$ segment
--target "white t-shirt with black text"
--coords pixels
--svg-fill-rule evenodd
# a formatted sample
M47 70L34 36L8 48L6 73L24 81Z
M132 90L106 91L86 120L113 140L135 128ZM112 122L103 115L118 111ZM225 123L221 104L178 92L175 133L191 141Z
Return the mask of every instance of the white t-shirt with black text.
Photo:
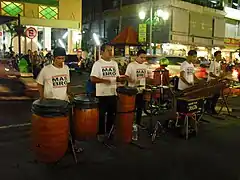
M212 61L209 68L208 79L209 82L211 80L216 78L210 76L210 73L212 73L217 76L220 76L221 72L221 64L219 62L213 61Z
M130 77L131 80L135 81L134 83L130 82L129 81L128 86L133 87L141 86L143 87L139 88L139 91L142 91L142 89L145 89L146 85L147 70L148 68L146 64L141 64L135 61L136 62L133 62L129 64L128 64L125 75L129 77Z
M189 62L185 61L181 64L180 71L181 73L183 70L184 74L184 77L188 83L194 83L194 65L191 63L187 63ZM190 87L188 86L190 85L185 84L181 79L179 79L178 88L179 90L183 90Z
M68 83L70 83L69 69L68 66L64 65L63 68L58 68L54 66L51 64L52 65L48 65L43 68L38 76L37 81L37 83L43 85L44 87L44 98L49 99L56 99L68 101L67 91L67 87Z
M91 75L89 76L97 77L97 78L110 80L111 82L110 84L98 83L96 85L96 96L112 96L117 95L116 91L117 85L116 78L120 76L117 62L110 60L112 61L106 61L102 59L101 59L97 61L96 61L93 66L92 68Z

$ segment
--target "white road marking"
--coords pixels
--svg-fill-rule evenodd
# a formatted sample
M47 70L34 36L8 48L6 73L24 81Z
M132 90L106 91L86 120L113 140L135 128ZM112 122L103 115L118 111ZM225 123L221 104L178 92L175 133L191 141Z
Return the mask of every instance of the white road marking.
M12 125L0 126L0 129L4 129L15 128L22 127L29 126L32 124L30 123L24 123L22 124L16 124Z

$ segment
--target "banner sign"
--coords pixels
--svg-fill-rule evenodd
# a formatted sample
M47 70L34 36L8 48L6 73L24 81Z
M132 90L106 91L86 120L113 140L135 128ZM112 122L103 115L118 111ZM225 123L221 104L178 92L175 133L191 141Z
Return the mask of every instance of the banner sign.
M146 42L147 30L147 24L139 24L138 39L140 43L142 43Z

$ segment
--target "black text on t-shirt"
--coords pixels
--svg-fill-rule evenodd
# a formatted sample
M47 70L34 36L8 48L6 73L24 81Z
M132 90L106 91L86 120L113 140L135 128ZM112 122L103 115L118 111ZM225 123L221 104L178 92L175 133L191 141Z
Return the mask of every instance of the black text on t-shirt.
M193 72L194 68L190 67L188 67L187 70L187 75L189 75L193 74Z
M116 75L116 67L112 66L104 66L103 68L102 66L102 71L103 77L115 77Z
M66 87L67 85L67 75L59 75L55 76L52 76L52 80L53 88L57 88Z
M141 78L145 78L146 72L146 70L144 69L137 69L136 71L136 75L138 79Z

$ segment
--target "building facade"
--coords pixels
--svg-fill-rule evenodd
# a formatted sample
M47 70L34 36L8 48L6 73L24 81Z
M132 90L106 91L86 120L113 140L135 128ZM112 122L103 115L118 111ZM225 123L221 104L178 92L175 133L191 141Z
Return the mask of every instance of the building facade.
M150 34L152 35L152 45L156 50L156 54L186 55L186 52L190 49L197 49L199 56L210 58L213 51L224 47L225 27L225 19L224 21L225 14L222 1L217 1L215 4L209 1L205 4L201 4L202 2L194 4L187 0L183 1L179 0L161 0L152 1L153 21L153 25L152 32L150 33L149 22L151 5L150 1L138 0L143 3L123 5L127 2L122 1L121 7L104 11L105 27L105 33L109 40L113 39L119 31L131 25L138 33L139 29L139 24L147 24L146 33L145 43L148 47L150 42L149 40ZM158 17L158 12L167 13L169 17L167 18ZM139 12L145 12L145 18L141 20L139 17Z
M10 16L16 16L21 15L21 24L27 27L34 27L38 32L36 37L32 41L28 38L22 37L22 52L26 52L30 47L33 51L37 50L42 49L52 50L51 49L57 46L61 46L66 48L70 54L73 52L75 48L79 48L81 45L82 19L82 0L5 0L0 0L1 10L1 15ZM10 42L11 37L7 31L4 32L5 27L0 27L3 35L2 40L6 47L10 46ZM13 38L13 50L18 53L18 47L17 38Z
M225 47L226 48L222 49L223 53L227 60L228 59L239 59L240 33L240 1L238 0L227 0L225 4L224 10L226 14L225 15Z
M186 51L193 48L198 50L199 56L210 58L214 51L221 49L226 59L231 59L238 58L238 54L236 51L239 49L240 27L239 23L240 19L240 0L153 0L153 17L152 42L157 54L186 55ZM140 35L139 28L140 24L146 24L146 35L145 44L149 45L150 30L149 26L149 22L151 5L149 0L102 0L102 5L103 17L100 23L95 20L91 21L91 30L97 33L111 41L120 31L129 26L132 26ZM156 20L155 16L159 9L168 13L170 17L166 20L159 18ZM146 16L143 21L139 17L139 12L144 11ZM89 21L85 21L85 25L89 27Z

